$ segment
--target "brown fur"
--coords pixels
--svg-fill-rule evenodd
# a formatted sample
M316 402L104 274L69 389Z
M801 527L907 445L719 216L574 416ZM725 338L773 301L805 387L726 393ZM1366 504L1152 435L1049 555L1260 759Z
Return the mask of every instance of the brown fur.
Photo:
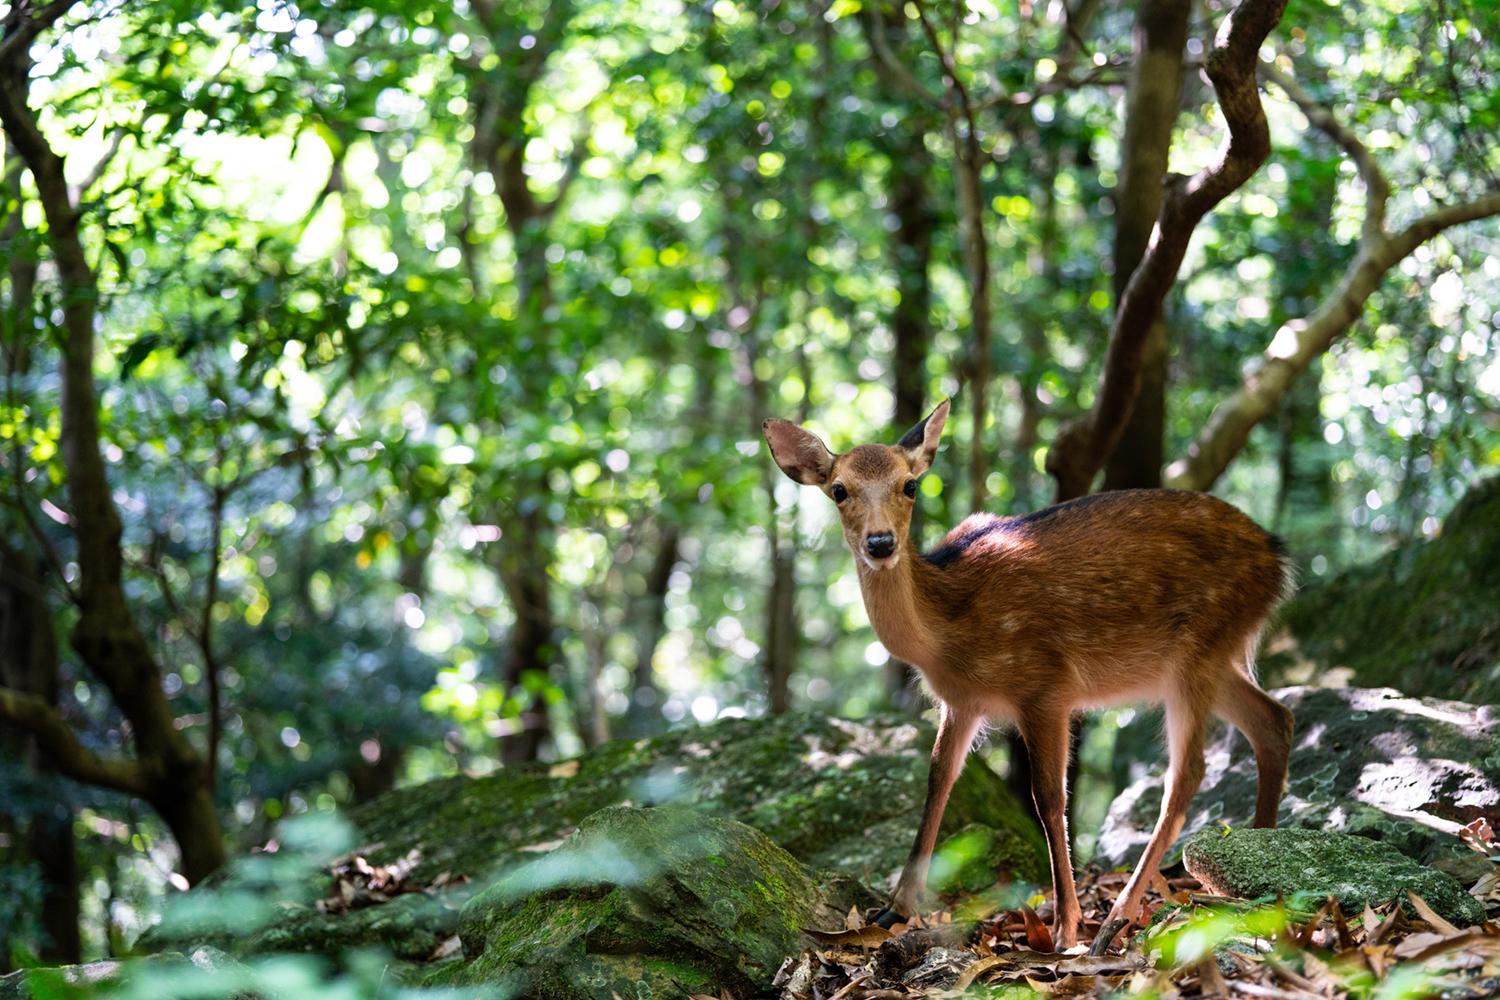
M1170 760L1162 818L1111 918L1134 919L1147 882L1175 837L1203 771L1203 737L1209 715L1217 712L1247 733L1261 770L1255 825L1274 825L1290 749L1291 715L1253 683L1253 652L1262 628L1288 588L1288 572L1277 541L1236 508L1207 494L1162 490L1122 491L1091 496L1019 517L973 514L925 556L916 553L907 537L913 504L902 485L925 472L935 454L949 405L944 403L897 446L865 445L835 457L809 432L783 421L766 431L779 464L796 480L818 484L830 497L839 485L849 494L839 508L846 540L854 551L865 605L875 632L892 655L914 664L943 710L926 803L915 846L890 905L895 913L911 914L921 890L947 794L979 729L988 721L1017 724L1032 756L1034 800L1048 838L1058 903L1055 924L1062 945L1075 942L1079 917L1068 850L1065 814L1069 716L1077 710L1131 700L1165 704ZM876 561L865 550L866 537L886 532L898 539L895 556Z

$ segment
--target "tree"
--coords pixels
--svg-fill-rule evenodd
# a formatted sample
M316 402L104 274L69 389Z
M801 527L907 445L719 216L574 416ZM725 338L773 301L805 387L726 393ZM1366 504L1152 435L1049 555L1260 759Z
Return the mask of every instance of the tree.
M62 451L78 569L77 585L71 592L78 613L69 638L74 650L108 689L117 706L131 722L136 750L134 758L103 756L84 746L57 710L35 694L0 687L0 715L31 732L55 769L73 778L137 796L150 802L175 834L187 880L196 883L224 863L225 846L213 799L212 766L181 730L162 691L162 672L132 614L122 584L121 528L100 449L98 406L93 370L98 289L81 237L82 212L65 177L63 161L43 134L28 100L31 44L60 20L71 4L56 1L34 11L27 3L12 6L0 45L0 126L31 174L48 225L47 238L61 289Z

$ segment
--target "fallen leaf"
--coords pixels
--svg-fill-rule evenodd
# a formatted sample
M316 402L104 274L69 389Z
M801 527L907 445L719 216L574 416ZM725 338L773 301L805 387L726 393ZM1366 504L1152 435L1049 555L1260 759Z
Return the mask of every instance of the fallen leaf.
M863 948L875 948L897 934L893 931L874 924L863 927L834 932L829 932L803 927L803 932L822 944L840 946L851 946Z
M580 760L575 758L554 764L548 769L548 776L555 779L566 778L572 778L578 774L580 767Z
M1451 935L1460 933L1460 929L1435 912L1425 900L1414 892L1408 891L1408 897L1420 916L1435 928L1444 933Z
M1049 929L1040 919L1030 905L1023 903L1021 907L1022 914L1025 924L1025 934L1028 947L1039 952L1055 952L1054 942Z
M1007 963L1006 956L990 956L979 960L968 967L958 978L953 985L953 989L960 992L968 988L981 975L991 969Z

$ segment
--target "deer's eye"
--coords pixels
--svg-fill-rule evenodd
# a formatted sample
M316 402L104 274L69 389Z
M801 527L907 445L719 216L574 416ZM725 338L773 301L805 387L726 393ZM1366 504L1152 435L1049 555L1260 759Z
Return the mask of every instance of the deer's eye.
M905 496L909 498L915 498L917 490L917 479L908 479L905 483L903 489Z
M835 483L831 489L831 494L836 503L841 504L848 498L848 492L842 483Z

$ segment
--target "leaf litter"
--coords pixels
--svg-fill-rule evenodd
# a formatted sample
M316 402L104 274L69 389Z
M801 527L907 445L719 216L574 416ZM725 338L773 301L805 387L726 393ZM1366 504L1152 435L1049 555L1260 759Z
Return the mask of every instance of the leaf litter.
M1089 947L1129 875L1086 869L1078 887L1084 917L1079 946L1057 952L1048 925L1053 907L1050 891L1035 909L1027 904L974 917L973 905L931 912L887 930L869 922L871 915L851 910L839 930L806 930L814 945L785 961L768 995L781 1000L913 1000L970 996L1149 996L1165 1000L1244 997L1283 1000L1441 997L1450 1000L1500 997L1500 839L1485 818L1463 827L1460 840L1492 863L1470 892L1486 909L1486 920L1473 927L1456 927L1414 894L1346 915L1336 901L1243 900L1206 893L1191 876L1153 879L1138 926L1122 934L1104 954L1089 954ZM717 997L695 994L693 1000L741 1000L722 993Z

